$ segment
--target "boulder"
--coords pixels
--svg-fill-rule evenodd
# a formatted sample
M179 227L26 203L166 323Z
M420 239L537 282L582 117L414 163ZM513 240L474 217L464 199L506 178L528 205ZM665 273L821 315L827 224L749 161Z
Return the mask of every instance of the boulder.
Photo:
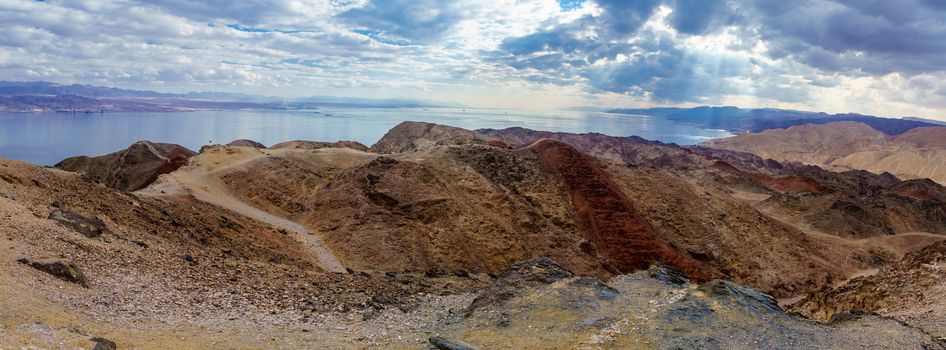
M53 220L65 227L72 229L85 236L91 238L95 238L100 236L108 231L103 221L96 218L89 218L75 212L65 209L59 209L55 210L49 214L48 219Z
M449 339L437 336L429 337L429 342L435 347L440 350L476 350L477 348L471 345L464 342Z
M36 269L47 273L59 279L69 282L78 284L88 289L88 280L79 268L73 263L67 260L55 259L50 259L32 260L23 258L16 260L20 263L27 265Z
M104 338L100 337L95 337L91 339L95 344L92 350L117 350L117 344L114 342Z

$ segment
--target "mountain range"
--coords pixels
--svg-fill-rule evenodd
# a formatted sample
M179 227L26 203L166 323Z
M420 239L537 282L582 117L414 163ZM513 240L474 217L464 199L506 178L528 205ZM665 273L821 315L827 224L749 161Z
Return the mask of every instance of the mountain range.
M341 107L372 107L381 108L404 107L459 107L457 104L400 99L373 99L342 97L319 96L289 99L267 96L217 92L194 92L182 94L166 93L141 90L133 90L77 84L67 85L40 81L32 82L20 82L0 81L0 111L23 112L170 112L205 110L248 109L307 109L330 106Z
M946 126L936 126L918 127L894 136L888 135L864 123L848 121L823 124L810 124L794 126L784 129L772 129L757 133L748 133L729 138L709 141L704 144L710 147L751 153L782 162L795 162L815 165L834 171L866 170L876 173L889 173L903 179L930 179L946 185L946 154Z
M852 113L840 114L829 114L822 112L813 112L768 108L748 109L729 106L723 107L713 107L703 106L692 108L659 108L637 109L612 109L607 111L612 113L642 115L665 118L679 122L697 125L706 128L728 130L736 133L745 132L759 132L770 129L788 128L795 125L812 124L823 124L842 121L853 121L866 124L875 129L888 135L897 135L918 127L937 126L935 121L916 118L885 118Z

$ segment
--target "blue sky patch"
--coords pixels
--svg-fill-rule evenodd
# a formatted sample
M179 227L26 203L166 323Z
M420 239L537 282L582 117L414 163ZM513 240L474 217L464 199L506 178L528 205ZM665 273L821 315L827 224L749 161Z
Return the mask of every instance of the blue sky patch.
M585 0L559 0L559 4L561 9L564 11L570 11L575 10L581 7Z
M381 43L398 46L409 46L413 44L408 41L389 38L383 35L381 32L364 29L353 29L352 32L366 36Z

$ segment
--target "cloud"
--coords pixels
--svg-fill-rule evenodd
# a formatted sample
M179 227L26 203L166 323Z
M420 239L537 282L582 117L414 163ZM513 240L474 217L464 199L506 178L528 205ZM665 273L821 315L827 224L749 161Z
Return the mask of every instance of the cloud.
M946 3L938 0L715 0L504 0L484 1L462 0L275 0L271 1L97 0L56 1L0 0L0 22L4 23L4 35L0 36L0 75L9 80L46 80L172 91L212 90L285 95L369 95L381 97L419 97L473 104L500 102L518 106L528 103L505 96L544 96L536 107L568 103L701 104L741 103L842 111L918 114L945 108L946 54Z
M940 70L946 65L946 28L943 24L946 8L941 2L913 0L896 1L870 0L817 1L807 0L777 2L757 1L749 11L758 10L754 16L762 37L777 55L796 59L819 69L850 72L862 71L868 74L884 74L899 72L910 74Z
M675 0L670 2L670 6L673 10L668 19L670 23L678 32L688 34L703 34L719 27L719 26L732 24L738 20L738 16L735 15L727 2L723 1L687 0Z
M601 14L584 16L578 21L543 29L523 36L506 38L496 51L490 53L490 59L516 69L522 78L541 83L560 81L567 85L580 81L591 90L648 97L651 101L703 103L722 100L728 95L751 95L758 98L791 103L811 102L813 90L839 85L839 76L881 76L894 73L907 75L943 71L946 63L946 27L940 22L946 8L936 1L916 0L897 2L878 0L699 1L695 0L670 0L627 3L601 0L594 3L602 9ZM542 75L557 78L569 75L575 79L545 79Z

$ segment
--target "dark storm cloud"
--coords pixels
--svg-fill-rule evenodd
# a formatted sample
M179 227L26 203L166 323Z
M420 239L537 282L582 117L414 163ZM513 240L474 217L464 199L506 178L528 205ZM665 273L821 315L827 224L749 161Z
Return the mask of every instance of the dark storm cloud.
M757 22L765 41L780 55L792 57L817 68L832 71L850 71L859 70L869 74L884 74L892 72L914 73L942 70L946 63L946 8L941 1L908 0L896 1L870 0L818 1L799 0L786 2L758 1L748 10L758 10Z
M738 18L727 2L723 1L689 0L674 0L669 4L674 10L670 15L669 20L676 30L682 33L691 34L702 34L716 28L721 25L733 24Z
M588 15L576 21L519 37L506 38L491 58L520 70L529 69L550 72L569 68L576 77L584 78L592 89L619 93L644 94L670 101L691 101L710 95L732 92L727 78L740 77L755 78L754 92L783 101L795 102L808 94L796 89L784 88L784 83L751 77L748 69L755 63L731 57L711 57L683 49L678 40L640 29L660 5L672 8L665 22L683 37L709 35L727 29L736 33L742 40L743 49L749 49L758 41L767 46L769 57L803 63L826 74L880 75L896 72L911 74L943 71L946 63L946 1L920 0L893 1L883 0L756 0L734 1L673 0L635 2L600 0L601 14L597 16ZM817 79L812 82L819 86L829 84L830 79ZM606 64L591 65L602 58ZM627 60L616 60L622 54Z

